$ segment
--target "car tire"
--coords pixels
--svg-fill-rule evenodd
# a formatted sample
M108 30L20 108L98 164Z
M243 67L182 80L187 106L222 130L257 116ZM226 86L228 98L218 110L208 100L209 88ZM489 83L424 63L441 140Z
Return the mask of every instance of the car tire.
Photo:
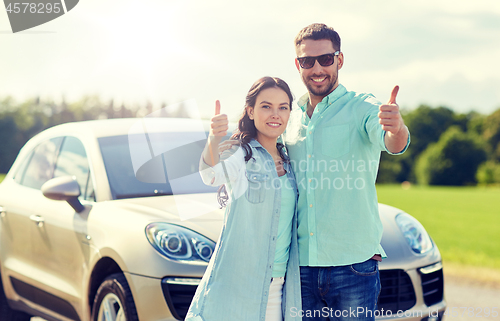
M92 321L99 321L110 320L115 321L138 321L137 313L134 301L128 284L124 275L120 273L109 275L104 281L103 281L97 291L94 301L92 312Z
M1 275L0 277L0 320L19 321L29 321L31 318L31 316L23 312L11 309L7 301L6 297L4 293L3 286L1 279Z

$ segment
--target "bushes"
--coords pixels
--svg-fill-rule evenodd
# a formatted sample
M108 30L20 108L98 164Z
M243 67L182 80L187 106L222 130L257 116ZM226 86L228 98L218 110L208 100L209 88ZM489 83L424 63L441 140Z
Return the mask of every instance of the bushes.
M417 181L422 184L429 185L468 185L476 183L476 173L479 165L487 159L486 147L484 143L480 138L473 134L464 133L458 126L452 126L446 132L442 134L438 142L430 145L420 156L416 165L416 171Z
M500 184L500 163L498 163L494 161L487 161L480 165L477 172L476 177L478 183L487 185L490 184Z

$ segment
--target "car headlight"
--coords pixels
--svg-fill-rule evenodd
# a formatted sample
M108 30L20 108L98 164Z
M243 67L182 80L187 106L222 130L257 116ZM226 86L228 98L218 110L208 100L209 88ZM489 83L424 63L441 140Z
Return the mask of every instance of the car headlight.
M429 235L424 228L420 222L410 215L406 213L402 213L397 215L395 220L398 226L402 232L408 244L415 253L422 254L427 252L432 249L433 245Z
M164 223L151 223L146 228L146 235L150 243L156 250L169 259L186 263L195 264L208 262L215 248L215 242L191 230L180 226Z

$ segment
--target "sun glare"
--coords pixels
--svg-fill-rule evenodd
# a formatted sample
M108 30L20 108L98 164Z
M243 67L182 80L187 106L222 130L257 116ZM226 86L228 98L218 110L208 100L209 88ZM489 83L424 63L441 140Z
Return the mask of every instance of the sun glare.
M167 1L146 1L142 2L132 1L125 1L118 7L113 9L112 14L107 14L107 10L98 15L92 17L93 22L99 25L103 38L102 56L98 69L100 74L107 76L111 74L124 76L117 81L129 84L134 83L134 91L137 95L140 91L154 101L161 93L158 84L165 80L167 72L170 75L178 73L181 67L178 62L182 56L190 55L192 51L176 33L182 25L181 16L178 12L183 9L180 5Z

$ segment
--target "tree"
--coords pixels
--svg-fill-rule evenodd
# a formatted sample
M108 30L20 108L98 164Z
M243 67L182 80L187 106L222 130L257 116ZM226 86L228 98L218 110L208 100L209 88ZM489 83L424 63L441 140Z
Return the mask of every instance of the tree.
M500 161L500 108L485 118L483 126L483 137L488 144L488 150L492 159Z
M19 151L19 145L23 145L23 137L21 136L14 119L11 115L1 118L0 119L0 139L2 140L0 156L0 173L7 173L7 172L14 161Z
M458 125L462 130L466 130L468 119L466 115L456 114L450 109L445 107L432 108L426 105L420 105L418 108L410 112L403 113L403 118L410 132L411 140L410 148L401 156L393 156L386 153L382 153L380 167L377 182L381 183L411 181L416 182L415 167L415 163L421 153L431 144L437 142L442 134L452 125Z
M437 143L432 144L422 153L417 161L416 168L417 179L419 183L433 185L464 185L476 183L476 173L479 165L487 159L485 143L481 141L479 137L472 134L465 133L457 126L452 126L443 134Z
M426 105L421 105L415 110L405 115L404 119L406 124L410 131L412 140L411 145L411 153L417 156L426 149L428 145L439 140L440 136L451 126L457 124L455 114L452 110L445 107L432 108Z
M405 181L415 181L412 175L412 168L413 160L409 157L411 157L411 153L408 149L404 154L400 155L392 155L385 152L381 152L381 157L378 175L377 176L377 183L399 183ZM411 143L410 146L411 149Z
M395 183L399 182L398 178L401 173L402 169L401 162L395 161L387 153L382 153L379 167L379 171L377 177L377 183Z
M482 136L484 131L483 127L484 127L485 116L477 112L473 111L472 111L467 114L468 121L467 126L467 131L471 133L473 133L477 135Z
M97 96L85 97L81 100L73 103L66 103L64 100L58 104L52 101L46 102L41 101L39 97L34 99L30 99L18 104L10 97L0 99L0 173L6 173L9 169L16 157L21 147L32 137L46 128L67 122L96 119L110 117L134 117L135 112L127 108L122 104L120 108L114 108L113 101L106 105L101 102Z

